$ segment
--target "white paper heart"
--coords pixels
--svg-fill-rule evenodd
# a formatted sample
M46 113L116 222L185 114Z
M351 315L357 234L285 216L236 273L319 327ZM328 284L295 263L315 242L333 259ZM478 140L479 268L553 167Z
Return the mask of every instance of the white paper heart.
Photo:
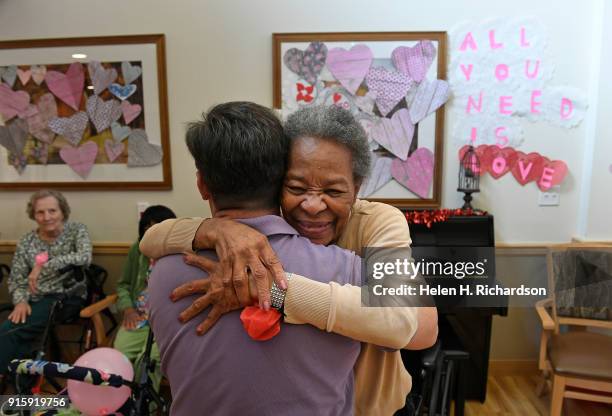
M17 77L17 68L15 65L12 65L2 68L2 72L1 76L2 80L12 88L13 87Z
M107 157L111 163L113 162L122 154L124 147L123 143L119 142L114 142L113 140L107 139L104 144Z
M132 130L129 126L123 126L117 122L113 122L111 125L111 130L113 138L116 142L120 142L129 136Z
M46 73L46 66L42 65L33 65L30 67L32 75L32 78L37 85L39 85L44 81Z
M17 156L21 155L23 152L28 134L26 121L21 119L15 119L15 120L7 124L7 126L0 127L0 145L4 146L11 153Z
M163 154L161 146L149 143L145 130L139 129L133 129L128 139L128 161L127 165L130 167L147 166L153 166L158 164L162 161Z
M107 68L103 67L100 62L96 61L92 61L88 63L88 70L94 89L94 94L99 95L107 88L116 80L118 75L116 70L113 68Z
M358 196L360 198L365 198L372 194L385 185L392 179L391 168L393 159L388 157L381 156L377 156L376 153L373 153L372 171L362 184Z
M140 66L132 65L129 61L125 61L121 63L121 68L124 81L124 85L128 85L142 75L142 70Z
M450 95L450 90L448 82L444 80L438 80L430 81L426 79L418 86L415 96L411 103L409 112L411 121L415 124L419 122L442 106L448 99Z
M78 145L82 138L83 134L88 122L88 115L84 112L77 112L72 117L62 118L57 117L52 119L49 123L49 128L56 133L62 136L74 146Z
M393 115L391 119L383 118L379 119L372 128L371 133L373 139L393 154L402 160L406 160L413 139L414 131L414 124L412 123L407 109L400 109Z
M99 133L110 127L112 122L116 121L121 117L122 113L119 101L113 99L106 101L95 95L92 95L87 99L86 108L90 119L95 127L97 132Z

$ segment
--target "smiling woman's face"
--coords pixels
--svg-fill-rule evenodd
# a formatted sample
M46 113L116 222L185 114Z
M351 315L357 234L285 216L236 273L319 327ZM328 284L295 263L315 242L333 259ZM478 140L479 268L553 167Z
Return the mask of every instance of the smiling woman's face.
M308 238L314 243L326 245L336 241L347 224L352 206L355 201L359 186L353 179L352 164L352 157L348 148L332 140L309 137L302 137L293 142L290 152L288 168L283 187L281 202L284 217L301 235Z

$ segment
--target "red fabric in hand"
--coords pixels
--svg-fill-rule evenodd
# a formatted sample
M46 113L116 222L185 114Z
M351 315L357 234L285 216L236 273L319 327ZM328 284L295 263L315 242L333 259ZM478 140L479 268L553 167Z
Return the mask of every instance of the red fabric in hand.
M277 335L280 331L280 321L281 315L279 311L275 309L270 309L268 312L256 306L248 306L243 309L240 316L243 326L251 338L258 341L265 341L270 339Z

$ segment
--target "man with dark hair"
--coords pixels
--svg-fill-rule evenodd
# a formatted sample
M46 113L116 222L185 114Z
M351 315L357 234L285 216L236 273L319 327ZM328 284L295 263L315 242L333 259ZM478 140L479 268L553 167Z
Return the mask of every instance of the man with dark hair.
M360 343L345 337L324 332L308 325L285 325L273 339L266 342L254 342L244 330L237 310L222 316L214 327L203 337L196 336L196 320L182 325L176 317L192 303L193 297L171 302L169 295L177 286L201 277L201 270L184 264L181 255L163 257L157 262L149 281L150 319L161 353L163 371L169 379L173 395L172 415L348 415L353 413L353 367L360 351ZM197 166L197 187L203 199L209 201L213 217L234 219L254 228L266 236L287 272L311 276L322 282L336 281L340 284L360 285L360 259L352 253L333 246L316 245L302 237L279 216L278 198L286 168L286 161L290 143L273 111L252 103L234 102L219 105L211 109L200 122L189 125L186 142ZM199 253L209 259L215 257L211 251Z

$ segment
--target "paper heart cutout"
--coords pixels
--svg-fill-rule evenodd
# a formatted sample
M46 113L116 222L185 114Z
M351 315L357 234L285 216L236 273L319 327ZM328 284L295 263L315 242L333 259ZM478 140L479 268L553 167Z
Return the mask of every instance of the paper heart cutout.
M327 54L327 46L321 42L312 42L304 51L294 48L289 49L283 56L283 61L289 69L310 83L314 85L326 62Z
M113 68L106 68L102 66L100 62L96 61L92 61L88 63L88 70L92 84L94 88L94 94L99 95L107 88L116 80L118 75L116 70Z
M407 47L401 46L394 49L391 55L391 59L396 69L405 74L415 81L420 82L424 79L436 55L436 49L433 43L428 40L424 40L418 42L414 47Z
M487 172L496 179L498 179L510 171L515 164L517 159L516 151L510 147L505 147L501 148L496 145L490 145L485 150L482 157L484 166L486 166Z
M23 70L18 68L17 71L17 75L20 80L22 85L25 86L30 79L32 74L31 71L32 70Z
M393 154L403 160L406 160L414 134L414 125L410 119L408 109L400 109L393 115L391 119L383 118L379 119L371 129L371 135L373 139L388 150Z
M33 81L38 85L40 85L44 80L46 75L47 69L46 71L46 66L42 65L32 65L30 68L32 76Z
M142 107L138 104L132 104L128 101L121 101L121 108L123 115L125 123L128 124L138 117L142 111Z
M24 117L27 122L29 131L36 139L49 144L53 141L55 134L48 126L51 120L58 115L56 102L54 96L50 93L46 93L40 97L36 105L31 104L26 112Z
M131 84L123 86L116 83L112 83L108 88L111 93L122 101L126 99L136 92L137 88L136 84Z
M552 161L545 157L543 157L543 164L542 175L537 184L540 190L547 191L554 186L559 185L565 178L568 172L567 166L564 161L556 160Z
M538 180L541 177L544 166L544 158L538 153L534 152L527 154L520 151L516 151L517 159L514 166L511 168L511 172L515 179L523 186L529 182Z
M9 152L17 156L21 155L25 146L28 135L26 120L17 119L12 122L0 127L0 145L4 146Z
M376 103L381 115L386 116L406 95L409 89L413 86L414 82L406 75L399 72L390 71L382 67L375 67L370 69L366 77L366 83L370 91L374 93Z
M359 88L370 68L373 58L373 54L369 47L363 44L353 46L349 51L342 48L336 48L332 49L328 52L326 64L332 74L341 84L347 90L354 95Z
M13 87L17 77L17 68L15 65L11 65L6 67L2 68L1 76L2 80L12 88Z
M99 133L110 127L112 122L117 121L122 115L120 104L119 102L113 99L106 101L102 100L98 95L92 95L87 100L86 107L89 117L97 132Z
M17 155L17 154L10 153L8 157L8 161L10 165L11 165L16 169L19 174L22 174L25 169L27 166L27 158L25 155L21 154Z
M116 142L120 142L130 135L130 134L132 130L129 126L123 126L117 122L113 122L111 125L111 130L113 138Z
M434 154L428 148L418 148L404 161L395 158L392 163L391 171L393 178L406 188L422 198L427 198L433 181L434 163Z
M65 118L55 117L49 123L49 128L54 132L62 136L74 146L78 145L82 138L83 134L88 122L88 115L84 112L76 112L73 116Z
M47 164L48 162L48 155L49 157L48 150L49 146L46 142L37 141L33 148L32 146L31 153L31 155L35 158L41 163L43 164Z
M159 164L162 160L163 154L161 146L149 143L145 130L139 129L133 129L128 139L128 161L127 165L130 167L147 166L151 166Z
M85 77L82 64L78 62L74 62L69 67L65 74L57 71L47 71L45 78L46 82L49 89L53 94L73 109L78 111L83 94L83 92Z
M416 124L435 111L447 101L450 95L450 88L448 82L444 80L437 80L431 81L425 80L420 83L410 106L410 117L412 122Z
M108 158L111 163L115 160L122 154L124 147L122 142L114 142L113 140L107 139L104 143L106 154Z
M89 175L95 161L98 151L98 147L96 143L91 141L89 141L76 148L66 146L61 149L59 153L62 160L67 164L80 176L84 179Z
M374 98L368 95L364 95L366 96L356 96L355 98L355 102L358 108L364 112L368 114L373 115L374 106L375 102Z
M129 61L125 61L121 63L121 67L124 83L125 85L129 84L141 76L142 70L140 66L132 65Z
M385 185L392 179L391 168L393 159L388 157L382 157L374 156L372 166L373 166L372 171L362 184L358 196L360 198L365 198L372 194Z
M30 97L28 93L24 91L14 91L7 85L3 83L0 83L0 113L5 123L17 115L22 116L29 107Z

